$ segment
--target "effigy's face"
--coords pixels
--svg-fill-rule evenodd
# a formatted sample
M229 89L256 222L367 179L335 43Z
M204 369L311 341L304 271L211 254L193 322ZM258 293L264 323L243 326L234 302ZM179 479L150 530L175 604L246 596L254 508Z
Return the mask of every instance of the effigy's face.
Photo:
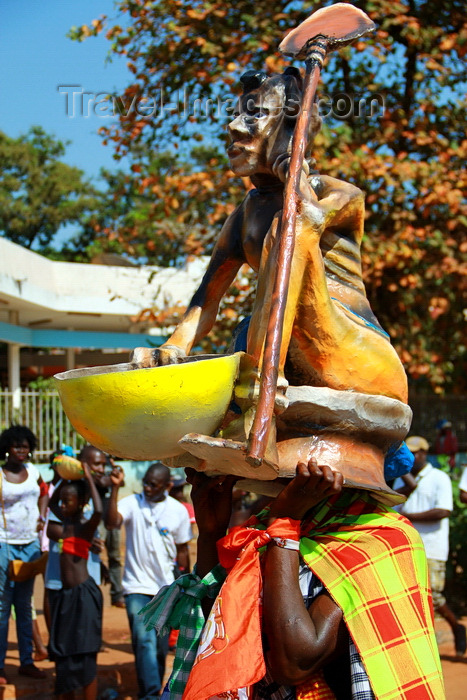
M257 173L272 173L272 167L277 157L290 150L291 132L285 119L285 87L283 83L277 81L267 80L260 87L241 96L239 103L239 110L234 119L229 125L228 129L231 140L227 150L231 167L235 174L244 177L253 175Z

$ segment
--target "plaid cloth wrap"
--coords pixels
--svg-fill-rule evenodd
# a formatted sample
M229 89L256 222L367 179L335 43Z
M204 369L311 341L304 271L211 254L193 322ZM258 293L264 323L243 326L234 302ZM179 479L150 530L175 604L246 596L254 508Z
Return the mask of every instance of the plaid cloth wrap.
M419 534L405 518L388 507L377 503L366 493L347 491L321 505L303 525L303 532L307 533L300 541L300 552L305 562L320 579L343 613L346 624L363 661L377 700L443 700L445 696L439 656L433 626L433 612L425 553Z
M205 619L201 606L201 600L206 596L215 599L226 577L226 570L218 565L201 580L196 573L196 566L193 573L181 576L169 586L164 586L154 598L140 611L148 630L155 628L158 633L164 635L169 633L171 629L180 629L181 633L178 638L172 673L167 686L168 694L164 690L164 697L176 700L182 697L186 683L195 659L202 631L205 623Z
M389 508L376 502L366 493L345 490L342 494L325 501L314 510L311 518L303 522L300 553L309 567L322 582L342 611L350 633L370 679L377 700L444 700L445 696L438 651L433 626L433 616L425 553L417 532L405 518ZM199 602L195 606L197 614L184 614L170 686L170 700L180 700L193 662L204 622ZM150 604L144 608L149 628L155 626L153 622L163 610L155 604L164 595L166 612L155 628L165 631L171 627L176 628L178 615L167 617L175 587L182 590L183 582L189 575L177 580L171 587L162 590ZM201 582L197 576L192 584L206 583L215 572L211 597L220 589L221 578L226 574L222 567L217 567ZM296 689L298 697L309 698L310 686L306 683ZM256 528L265 529L261 520L267 517L267 510L257 516ZM189 605L193 604L193 598L187 596ZM182 655L177 652L181 644Z

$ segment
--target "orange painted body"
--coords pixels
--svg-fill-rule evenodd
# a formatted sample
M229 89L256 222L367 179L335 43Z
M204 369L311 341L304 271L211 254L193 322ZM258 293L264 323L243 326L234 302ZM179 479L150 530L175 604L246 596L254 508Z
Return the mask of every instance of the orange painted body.
M364 228L364 194L353 185L319 174L309 175L305 165L297 195L298 209L295 246L286 306L280 355L279 372L292 385L326 386L335 389L383 395L407 402L407 381L401 362L372 312L366 296L362 278L360 249ZM242 264L247 263L258 273L257 293L249 329L247 351L256 360L256 371L242 373L244 385L237 388L236 395L253 398L261 366L265 337L271 302L272 271L276 263L273 253L273 243L283 203L283 190L295 120L290 117L290 105L295 104L300 94L299 78L295 75L256 78L252 71L242 99L240 113L229 126L231 141L228 151L232 168L237 175L250 178L255 186L223 226L206 273L183 318L168 341L157 350L136 349L133 361L143 366L171 364L189 353L194 345L209 332L215 321L220 301L233 281ZM315 117L311 129L319 129L319 119Z

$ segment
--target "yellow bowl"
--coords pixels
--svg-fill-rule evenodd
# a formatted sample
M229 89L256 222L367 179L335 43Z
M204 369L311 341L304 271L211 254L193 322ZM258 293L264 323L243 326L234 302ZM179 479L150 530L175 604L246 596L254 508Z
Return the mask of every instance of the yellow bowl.
M183 451L178 444L179 439L191 431L211 436L221 424L231 399L242 353L208 358L192 357L180 364L154 368L135 369L129 364L123 364L72 370L54 376L64 410L74 428L90 443L108 453L119 457L140 460L152 460L175 456Z

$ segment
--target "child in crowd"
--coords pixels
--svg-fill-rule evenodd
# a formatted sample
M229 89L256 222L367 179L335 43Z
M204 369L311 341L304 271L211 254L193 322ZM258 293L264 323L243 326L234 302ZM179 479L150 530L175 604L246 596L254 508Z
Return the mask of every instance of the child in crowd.
M102 593L88 573L87 560L94 534L102 516L102 504L88 465L82 461L85 480L64 481L56 488L50 502L50 509L62 522L49 522L48 534L51 539L61 541L60 567L63 586L61 590L50 590L51 630L49 649L50 658L56 663L56 682L55 691L60 700L73 700L75 689L84 688L84 700L95 700L97 696L97 654L101 645L102 615ZM83 509L90 493L94 511L89 521L83 517Z

